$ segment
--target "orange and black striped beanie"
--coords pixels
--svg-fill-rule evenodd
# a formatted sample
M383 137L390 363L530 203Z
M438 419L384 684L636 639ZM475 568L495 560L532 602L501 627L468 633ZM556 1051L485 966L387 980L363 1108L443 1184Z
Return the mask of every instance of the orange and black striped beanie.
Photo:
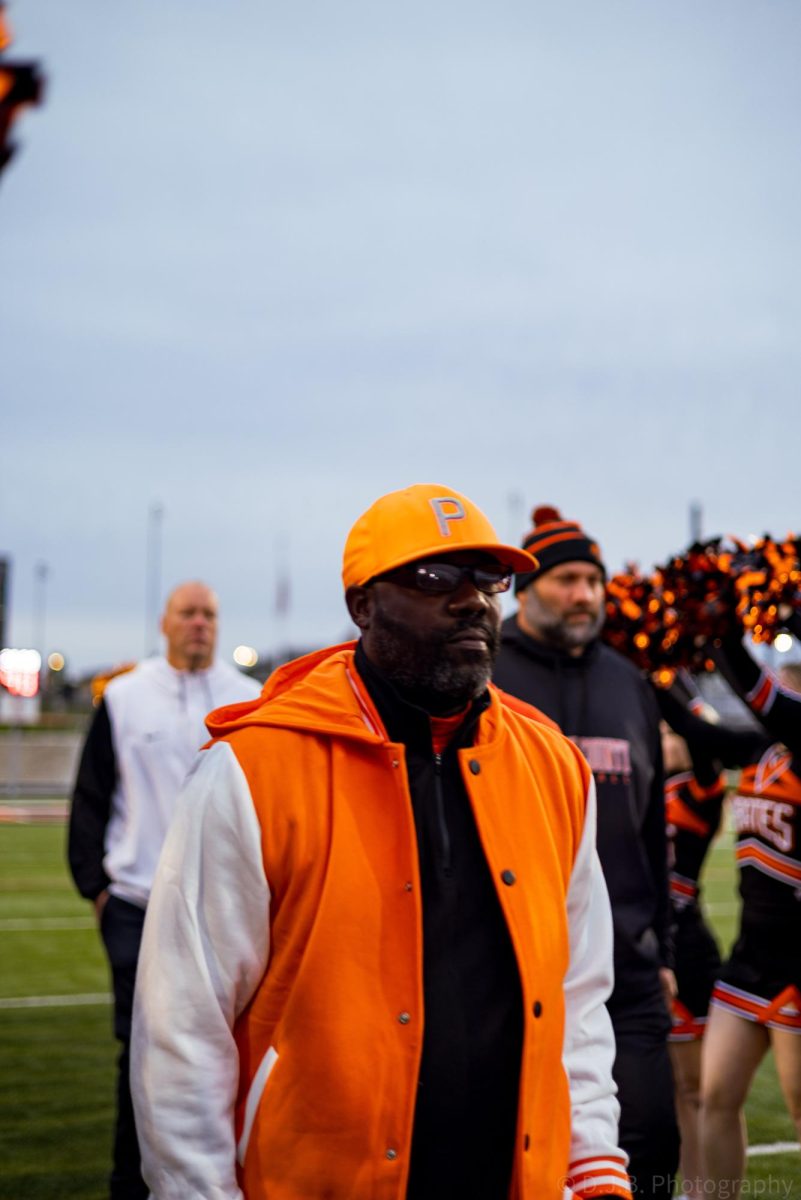
M589 562L599 567L606 577L606 570L598 544L575 522L564 520L559 510L551 506L540 506L533 510L532 517L534 529L523 538L522 547L536 557L539 565L537 570L515 575L515 592L519 593L534 580L559 564L571 561Z

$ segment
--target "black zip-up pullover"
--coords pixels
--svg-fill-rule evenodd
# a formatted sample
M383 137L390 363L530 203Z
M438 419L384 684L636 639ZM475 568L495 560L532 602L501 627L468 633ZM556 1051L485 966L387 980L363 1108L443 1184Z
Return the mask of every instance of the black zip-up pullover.
M502 641L493 680L502 689L543 710L581 748L593 771L598 799L598 849L610 897L614 925L615 987L608 1004L612 1016L637 1007L645 995L659 998L658 966L672 964L662 763L658 708L650 687L630 661L597 639L577 657L525 635L513 615L502 624Z
M516 1129L523 1028L521 987L514 952L460 772L456 750L472 744L479 716L489 704L488 691L474 701L463 723L441 755L434 754L429 714L404 699L357 645L355 662L392 740L404 744L417 841L423 902L423 977L425 1024L407 1200L441 1200L444 1196L466 1200L505 1200L509 1193ZM471 1155L464 1155L465 1144L472 1146Z

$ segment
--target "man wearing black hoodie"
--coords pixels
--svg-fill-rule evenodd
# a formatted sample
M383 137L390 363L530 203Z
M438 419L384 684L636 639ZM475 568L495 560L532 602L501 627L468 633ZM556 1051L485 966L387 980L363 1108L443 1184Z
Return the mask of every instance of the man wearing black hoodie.
M658 709L650 687L631 663L598 639L603 625L606 572L598 545L574 522L564 521L556 508L536 508L533 529L522 545L539 560L538 570L516 577L518 612L503 623L501 648L494 672L494 683L550 715L583 752L593 770L598 794L598 847L612 906L615 943L615 988L608 1002L618 1048L614 1071L621 1105L620 1140L631 1159L629 1169L637 1197L670 1198L678 1157L679 1140L673 1103L673 1085L667 1046L669 1026L668 1000L675 987L670 961L665 821Z

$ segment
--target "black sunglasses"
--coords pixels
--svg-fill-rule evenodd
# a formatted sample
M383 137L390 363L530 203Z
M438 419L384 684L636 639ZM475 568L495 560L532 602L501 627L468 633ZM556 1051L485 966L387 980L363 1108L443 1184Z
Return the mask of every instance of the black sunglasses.
M492 569L467 566L445 562L425 562L407 564L375 577L371 582L391 582L404 587L417 589L426 593L443 594L454 592L460 587L465 579L469 579L478 591L487 594L497 594L509 591L514 573L505 568Z

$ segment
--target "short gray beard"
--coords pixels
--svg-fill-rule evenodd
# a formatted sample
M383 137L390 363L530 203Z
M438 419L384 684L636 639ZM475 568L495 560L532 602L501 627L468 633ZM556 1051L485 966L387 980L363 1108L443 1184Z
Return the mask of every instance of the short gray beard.
M530 625L535 628L541 640L555 647L568 651L579 648L583 649L599 635L605 622L605 611L603 603L589 625L575 626L556 614L541 601L536 593L530 588L525 600L526 616Z

